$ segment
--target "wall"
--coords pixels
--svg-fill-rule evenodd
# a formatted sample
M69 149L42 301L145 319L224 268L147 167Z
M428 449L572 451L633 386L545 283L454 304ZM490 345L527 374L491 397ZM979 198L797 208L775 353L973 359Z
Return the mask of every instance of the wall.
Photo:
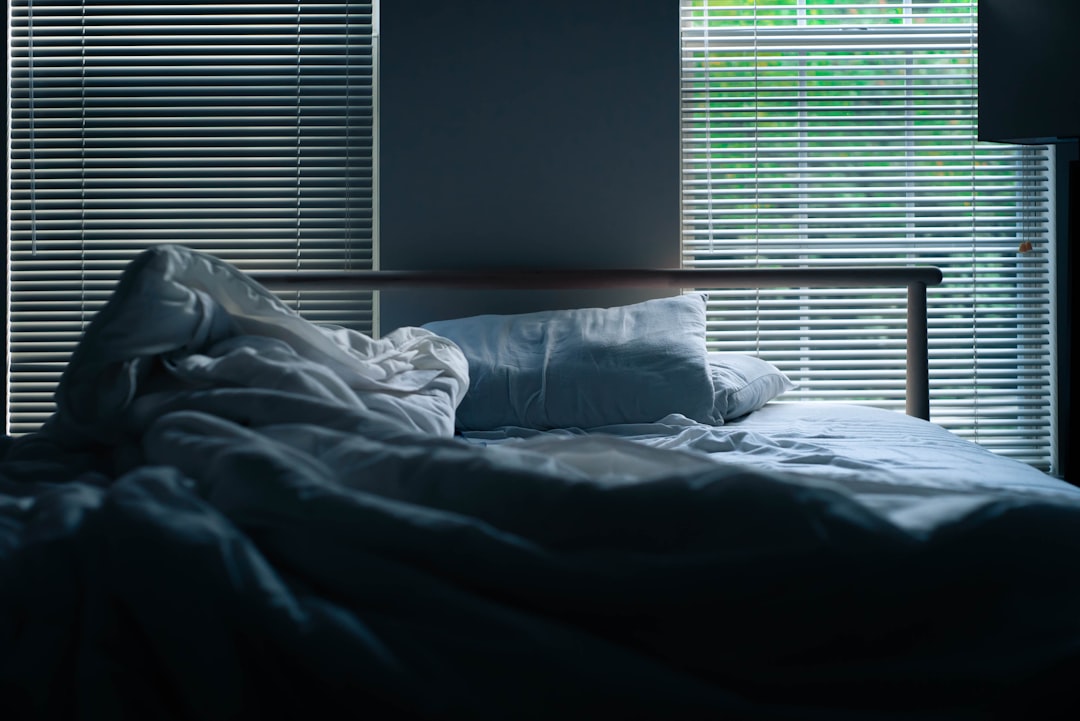
M1080 65L1080 44L1077 40L1077 32L1080 28L1080 4L1075 0L981 0L979 4L979 138L987 140L1023 142L1045 142L1080 137L1080 93L1077 89L1077 70Z
M472 269L498 267L679 267L679 73L678 3L652 0L468 0L463 2L417 1L382 3L380 48L379 239L382 269ZM516 312L541 308L626 302L646 297L644 293L487 293L382 293L382 330L482 311Z

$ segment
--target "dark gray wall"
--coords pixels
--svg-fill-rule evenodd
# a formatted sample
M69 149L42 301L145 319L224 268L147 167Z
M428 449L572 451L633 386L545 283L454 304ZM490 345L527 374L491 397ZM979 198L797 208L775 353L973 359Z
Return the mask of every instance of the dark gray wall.
M382 269L473 269L497 267L677 267L679 263L679 66L678 3L652 0L415 0L382 4L380 50L380 252ZM638 293L524 294L383 292L381 330L482 311L516 312L546 307L617 303L647 297Z
M1076 0L980 0L978 21L979 43L979 139L986 140L1021 142L1052 142L1057 139L1080 137L1080 2Z

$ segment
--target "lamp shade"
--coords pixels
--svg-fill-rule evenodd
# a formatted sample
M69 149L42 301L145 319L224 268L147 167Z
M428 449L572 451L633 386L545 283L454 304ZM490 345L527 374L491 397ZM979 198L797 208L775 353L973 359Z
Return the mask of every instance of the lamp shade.
M980 140L1005 142L1042 144L1080 138L1080 0L980 0L978 16L978 136Z

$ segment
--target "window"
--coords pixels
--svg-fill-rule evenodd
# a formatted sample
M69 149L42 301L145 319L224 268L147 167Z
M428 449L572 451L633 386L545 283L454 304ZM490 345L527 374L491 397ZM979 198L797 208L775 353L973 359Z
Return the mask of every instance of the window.
M683 257L685 267L774 267L870 264L933 264L943 268L945 284L929 291L932 420L995 451L1047 469L1050 461L1049 216L1050 162L1046 149L976 142L976 0L681 0L682 66ZM802 290L711 293L708 340L712 348L756 351L785 370L799 385L794 398L869 402L900 407L903 390L904 299L901 293Z
M52 390L86 322L107 298L122 268L137 252L155 243L177 243L210 252L247 269L367 269L373 266L374 97L376 18L373 2L80 2L11 0L10 9L9 369L8 400L10 432L31 431L53 411ZM371 332L374 317L370 293L319 291L291 299L307 317Z

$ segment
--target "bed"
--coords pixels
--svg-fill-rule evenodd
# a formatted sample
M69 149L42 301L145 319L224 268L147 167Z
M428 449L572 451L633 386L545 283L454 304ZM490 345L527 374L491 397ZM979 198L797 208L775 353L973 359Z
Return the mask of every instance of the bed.
M791 382L773 366L750 355L708 353L700 341L703 298L689 292L630 306L456 319L396 330L379 339L306 322L251 277L218 260L177 246L158 246L132 261L107 305L90 323L57 389L57 412L38 432L3 441L0 469L0 717L20 718L400 718L915 719L1076 718L1080 655L1080 490L1018 462L1000 458L924 420L919 400L912 414L841 404L779 403Z

